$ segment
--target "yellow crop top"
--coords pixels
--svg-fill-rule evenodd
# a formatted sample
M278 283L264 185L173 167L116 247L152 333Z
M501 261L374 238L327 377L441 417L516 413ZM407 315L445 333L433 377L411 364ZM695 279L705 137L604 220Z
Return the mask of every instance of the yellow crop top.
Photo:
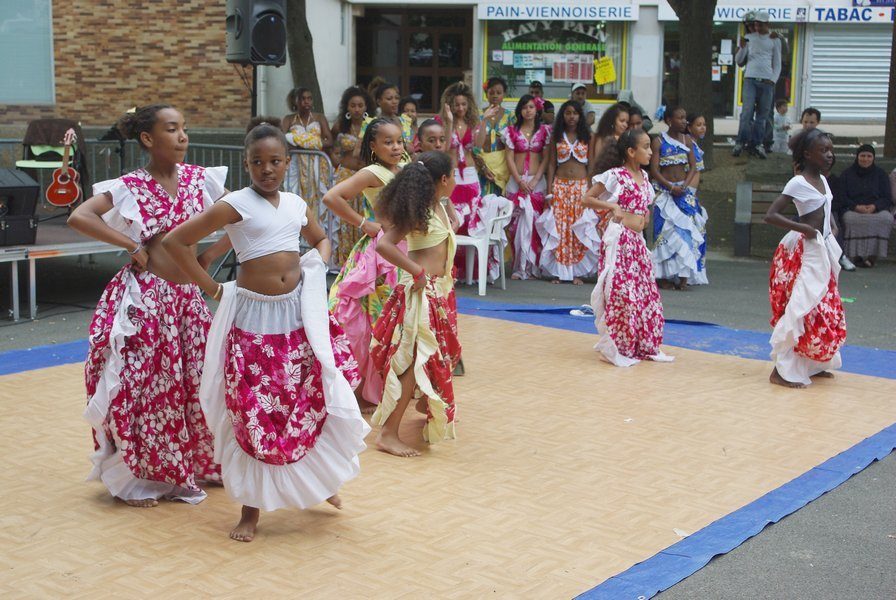
M444 220L433 211L427 224L427 233L417 232L412 232L407 235L408 251L414 251L434 247L446 240L448 241L446 268L445 275L450 275L456 249L456 240L454 231L450 228L447 212L440 201L439 208L444 216Z
M372 187L364 189L362 193L367 200L371 207L375 208L376 202L382 190L396 175L388 167L375 163L362 168L376 176L381 181L383 185L379 187ZM398 166L404 166L402 163Z

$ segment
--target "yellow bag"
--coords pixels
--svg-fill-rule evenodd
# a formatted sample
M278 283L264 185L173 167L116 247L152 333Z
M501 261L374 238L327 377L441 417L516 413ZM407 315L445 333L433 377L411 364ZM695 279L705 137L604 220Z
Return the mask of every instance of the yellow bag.
M496 185L503 191L509 181L510 175L506 160L505 152L501 150L492 152L482 152L480 155L486 167L491 171L495 178Z

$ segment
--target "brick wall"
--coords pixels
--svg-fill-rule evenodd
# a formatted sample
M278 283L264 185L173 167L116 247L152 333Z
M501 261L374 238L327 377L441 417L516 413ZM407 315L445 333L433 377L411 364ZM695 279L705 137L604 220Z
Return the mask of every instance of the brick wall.
M188 127L213 128L242 128L250 116L250 95L233 66L225 61L225 0L53 0L53 22L56 102L54 106L0 105L0 128L6 131L21 129L32 119L47 116L57 116L77 119L85 126L107 127L131 106L156 102L167 102L179 108L185 115Z

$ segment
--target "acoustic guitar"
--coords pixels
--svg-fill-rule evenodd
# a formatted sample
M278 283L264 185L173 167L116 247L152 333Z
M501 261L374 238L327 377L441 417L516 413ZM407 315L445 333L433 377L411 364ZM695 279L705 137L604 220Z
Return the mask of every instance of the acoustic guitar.
M78 172L69 165L69 156L71 147L76 138L74 129L69 129L64 135L64 152L61 167L56 169L53 173L53 179L46 191L46 200L51 204L58 207L64 207L72 205L81 198L80 176Z

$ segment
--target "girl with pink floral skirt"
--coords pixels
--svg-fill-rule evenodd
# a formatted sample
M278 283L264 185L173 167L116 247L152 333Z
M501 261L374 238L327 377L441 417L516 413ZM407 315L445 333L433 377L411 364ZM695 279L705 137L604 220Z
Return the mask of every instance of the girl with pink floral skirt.
M325 273L331 246L321 226L307 216L308 205L296 195L279 191L289 164L287 142L280 128L264 122L251 129L246 137L246 161L253 186L229 194L207 212L181 226L166 237L164 244L189 276L220 302L211 328L199 396L215 438L215 457L221 464L224 485L229 495L243 505L241 519L229 537L246 542L254 539L260 510L270 511L291 506L306 508L326 500L339 509L338 488L359 473L359 453L365 448L364 439L369 430L358 409L352 389L358 382L357 366L343 332L327 310ZM241 263L237 281L218 285L189 253L189 247L204 236L224 227ZM300 238L304 237L314 249L300 257Z
M504 131L505 154L511 177L505 190L507 197L515 206L509 229L513 242L514 253L512 279L538 278L539 274L539 258L541 254L541 239L535 228L535 223L543 210L546 190L545 173L548 163L543 155L549 142L551 127L542 123L543 99L526 94L521 97L515 110L516 122Z
M89 349L85 369L88 402L84 417L92 425L95 448L91 478L102 480L112 495L133 506L152 507L162 497L196 504L206 497L197 481L220 481L220 470L213 459L212 440L197 398L204 357L206 337L211 318L199 288L180 270L160 243L165 233L210 207L225 191L226 167L206 168L182 163L189 143L181 113L169 105L157 104L139 108L119 121L119 128L127 138L134 139L151 155L147 166L116 179L94 184L94 196L73 211L68 225L86 235L127 250L131 262L120 270L105 288L89 328ZM200 256L197 263L206 266L227 247L219 242ZM195 245L187 250L194 257Z
M655 195L643 167L651 160L650 136L637 128L622 134L616 144L616 167L595 176L584 201L586 207L608 212L603 216L598 279L590 298L600 339L595 347L605 360L617 366L630 366L644 359L667 362L673 360L659 349L663 339L664 319L660 295L654 278L651 260L642 232L647 223L648 211Z

